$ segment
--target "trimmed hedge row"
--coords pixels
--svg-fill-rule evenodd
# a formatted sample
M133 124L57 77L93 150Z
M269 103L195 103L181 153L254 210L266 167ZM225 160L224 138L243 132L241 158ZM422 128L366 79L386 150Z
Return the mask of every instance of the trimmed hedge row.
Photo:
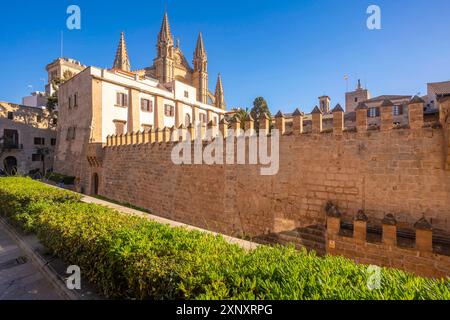
M340 257L321 258L305 251L299 252L290 247L272 247L262 246L255 250L248 252L238 246L227 243L222 237L159 224L139 217L128 216L98 205L81 203L75 194L49 187L29 179L1 178L0 183L0 212L7 215L19 224L36 233L44 245L69 264L79 265L84 275L108 297L114 298L161 299L377 299L450 299L449 280L434 280L422 278L396 270L382 269L381 290L371 290L367 288L367 268Z

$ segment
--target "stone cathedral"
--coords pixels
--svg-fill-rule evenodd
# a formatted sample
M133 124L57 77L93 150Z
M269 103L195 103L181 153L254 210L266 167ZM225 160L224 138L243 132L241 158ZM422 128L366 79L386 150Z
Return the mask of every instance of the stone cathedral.
M178 39L175 44L170 28L169 20L167 12L165 12L160 31L157 38L157 54L152 66L141 69L135 71L131 71L131 65L128 56L123 32L119 43L113 67L115 69L135 73L142 77L148 77L156 79L162 84L168 84L175 80L183 82L196 88L197 90L197 101L207 104L213 105L221 109L226 109L222 81L220 73L218 77L215 91L213 94L209 89L208 84L207 55L201 33L199 34L193 59L192 68L180 48Z

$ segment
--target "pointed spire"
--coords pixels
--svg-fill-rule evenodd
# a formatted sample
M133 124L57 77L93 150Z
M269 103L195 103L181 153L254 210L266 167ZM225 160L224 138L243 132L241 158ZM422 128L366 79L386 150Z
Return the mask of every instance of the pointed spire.
M119 44L117 49L115 58L113 66L114 69L117 69L129 72L131 67L130 66L130 62L129 60L125 41L124 32L121 32L121 35Z
M226 108L225 103L223 86L222 81L221 75L219 72L218 77L215 92L216 106L217 108L224 109Z
M203 41L202 34L200 31L198 38L195 51L194 53L194 57L199 58L206 58L206 53Z
M161 27L160 32L158 36L158 42L173 42L173 38L170 30L170 26L168 16L167 11L165 11Z

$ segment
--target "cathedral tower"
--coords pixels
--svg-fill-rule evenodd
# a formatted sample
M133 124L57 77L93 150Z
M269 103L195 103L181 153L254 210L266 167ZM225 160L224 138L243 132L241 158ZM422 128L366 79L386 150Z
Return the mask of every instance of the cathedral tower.
M130 62L128 56L125 40L124 36L124 32L121 32L121 35L119 44L117 49L115 58L113 66L113 69L116 69L124 71L130 72Z
M165 12L162 23L160 31L158 35L157 46L157 58L153 61L156 69L156 76L159 81L163 83L170 82L174 80L174 42L173 37L171 33L170 28L167 12Z
M193 77L193 84L197 89L197 101L204 103L208 103L208 84L207 61L207 55L205 50L201 32L198 37L196 48L194 53L193 64L194 68Z

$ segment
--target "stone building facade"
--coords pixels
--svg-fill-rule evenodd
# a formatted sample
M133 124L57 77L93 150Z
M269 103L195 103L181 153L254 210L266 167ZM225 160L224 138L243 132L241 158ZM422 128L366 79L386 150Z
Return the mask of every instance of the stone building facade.
M136 71L131 71L131 65L126 45L124 33L121 34L112 69L104 69L93 67L86 67L59 86L58 98L59 102L58 137L55 171L77 178L79 190L89 192L88 188L91 174L88 158L90 143L104 144L108 135L123 134L140 131L144 133L156 128L168 128L201 124L204 128L209 123L218 125L225 113L225 100L221 75L219 74L214 95L208 89L207 58L202 36L199 37L194 55L194 67L190 68L179 47L174 47L167 14L165 14L157 42L157 56L154 61L154 66ZM60 69L62 64L53 63ZM50 71L55 67L49 66Z
M4 102L0 102L0 168L4 173L13 174L17 172L21 174L27 174L32 170L39 169L42 173L53 168L54 151L56 147L56 128L55 118L44 109L24 106Z

